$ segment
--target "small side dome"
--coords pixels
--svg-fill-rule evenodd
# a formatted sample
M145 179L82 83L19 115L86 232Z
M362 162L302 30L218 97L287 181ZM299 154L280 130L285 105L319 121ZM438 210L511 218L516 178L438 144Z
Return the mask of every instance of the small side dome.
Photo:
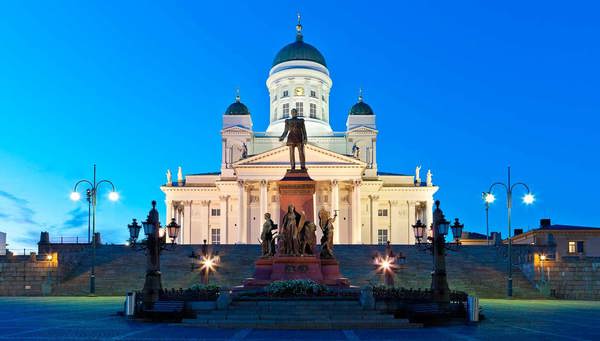
M358 98L358 102L352 106L349 112L349 115L374 115L374 113L372 109L367 103L363 102L362 90Z
M239 94L236 97L236 101L230 105L228 107L225 112L225 115L250 115L250 113L246 105L241 102Z

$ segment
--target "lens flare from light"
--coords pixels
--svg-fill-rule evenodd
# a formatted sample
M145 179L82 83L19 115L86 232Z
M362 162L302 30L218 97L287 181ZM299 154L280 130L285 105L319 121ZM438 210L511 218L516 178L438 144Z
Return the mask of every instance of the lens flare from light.
M487 193L484 198L485 202L489 204L494 202L495 200L495 196L491 193Z
M534 194L528 193L523 197L523 202L528 205L533 203L535 200Z

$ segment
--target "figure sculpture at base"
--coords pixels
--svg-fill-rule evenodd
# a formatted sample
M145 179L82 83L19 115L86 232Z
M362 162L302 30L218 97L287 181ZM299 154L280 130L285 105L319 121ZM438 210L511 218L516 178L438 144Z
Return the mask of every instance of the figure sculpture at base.
M264 217L265 220L261 234L261 238L262 256L265 257L269 257L274 256L275 252L275 237L272 231L277 229L277 225L272 221L270 213L265 213Z
M297 117L298 113L296 109L292 109L291 114L292 118L285 120L285 127L283 132L278 141L283 141L287 135L287 141L286 143L289 148L290 154L290 158L291 170L295 170L295 149L297 147L302 171L306 169L304 147L307 142L307 136L304 119Z
M295 211L294 205L290 204L287 212L283 219L281 234L281 242L280 247L279 254L284 255L297 255L299 250L299 246L297 243L299 239L297 238L298 228L300 221L300 214Z
M334 223L337 216L337 211L332 218L329 212L323 208L319 212L319 225L323 232L323 235L321 239L321 247L320 258L334 258L333 249Z
M307 221L303 226L301 234L300 243L300 256L307 255L314 255L314 251L316 246L316 226L313 222Z

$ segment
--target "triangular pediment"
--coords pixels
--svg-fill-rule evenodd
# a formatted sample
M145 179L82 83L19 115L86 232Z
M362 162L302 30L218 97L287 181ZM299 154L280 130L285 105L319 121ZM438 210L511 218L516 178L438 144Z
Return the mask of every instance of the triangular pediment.
M377 134L378 132L378 130L365 126L357 126L351 129L347 132L348 134L363 135L363 134L368 135Z
M350 156L340 154L308 143L305 147L305 155L307 168L338 167L362 168L366 167L366 163ZM233 168L260 167L266 167L289 168L290 162L289 146L282 146L238 161L233 164ZM296 163L299 167L299 157L296 149Z
M251 134L252 130L246 128L241 126L232 126L225 128L221 131L223 133L221 134L234 135L242 135Z

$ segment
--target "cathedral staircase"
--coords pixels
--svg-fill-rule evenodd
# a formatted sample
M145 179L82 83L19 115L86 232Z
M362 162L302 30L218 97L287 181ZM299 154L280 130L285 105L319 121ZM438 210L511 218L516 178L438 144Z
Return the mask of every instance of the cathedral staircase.
M452 290L459 290L484 298L504 298L506 294L506 269L507 265L506 246L463 246L457 252L449 251L446 261L449 284ZM144 253L134 251L128 247L120 245L102 245L97 249L96 264L96 289L98 295L123 295L129 291L141 289L144 282L146 259ZM252 276L254 264L260 251L258 245L220 245L215 247L221 257L221 263L216 273L211 275L209 282L230 287L239 285L247 278ZM381 277L375 271L371 258L375 253L384 251L384 246L372 245L337 245L334 250L343 276L348 278L353 286L382 283ZM59 251L59 262L58 279L53 286L53 295L87 295L89 291L89 270L91 266L91 249L74 252ZM198 252L201 246L184 245L163 253L161 260L163 284L165 288L186 288L200 282L200 273L196 270L191 272L191 250ZM430 253L418 250L415 246L393 246L394 252L402 252L406 257L406 267L399 271L395 278L395 285L407 288L429 288L431 281L432 257ZM517 266L513 269L514 297L519 298L542 298L540 294L526 278Z
M325 299L317 298L309 300L234 300L230 306L224 310L200 311L195 319L184 320L184 324L192 326L220 328L249 328L272 329L345 329L368 328L419 328L422 324L412 323L405 319L396 319L390 314L382 314L375 311L364 311L357 299Z

